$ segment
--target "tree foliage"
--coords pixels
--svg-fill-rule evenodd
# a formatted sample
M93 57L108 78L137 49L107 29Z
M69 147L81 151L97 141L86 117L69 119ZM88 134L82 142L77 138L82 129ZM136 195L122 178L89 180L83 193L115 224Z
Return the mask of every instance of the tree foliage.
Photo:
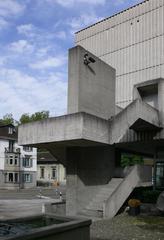
M40 112L35 112L35 113L31 115L27 113L22 114L22 115L19 120L19 123L22 124L31 122L35 121L44 120L42 119L47 119L49 116L49 111L42 111Z
M30 115L31 114L27 113L22 114L19 120L19 121L14 120L12 113L8 113L3 116L1 120L0 118L0 123L5 125L10 124L17 125L31 122L40 120L47 119L49 116L49 111L39 111L41 112L36 112Z
M8 113L4 115L2 119L0 119L0 122L5 125L10 124L14 124L15 123L12 113Z
M124 167L128 166L132 166L136 164L143 164L144 160L143 162L143 157L138 155L132 155L126 154L122 154L121 157L121 166Z

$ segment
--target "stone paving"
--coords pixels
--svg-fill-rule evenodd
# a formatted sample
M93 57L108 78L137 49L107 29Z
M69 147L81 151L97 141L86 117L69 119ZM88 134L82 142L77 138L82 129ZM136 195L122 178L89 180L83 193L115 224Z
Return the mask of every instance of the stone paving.
M38 188L32 189L12 190L0 190L0 220L5 220L3 219L22 217L34 215L43 213L44 211L44 204L52 202L51 203L60 201L60 198L59 193L62 192L63 194L63 200L65 197L65 187L59 187L57 188Z
M93 222L91 226L91 240L164 240L164 217L159 217L153 216L155 217L146 216L134 217L130 217L126 213L119 215L114 218L110 220L107 219Z

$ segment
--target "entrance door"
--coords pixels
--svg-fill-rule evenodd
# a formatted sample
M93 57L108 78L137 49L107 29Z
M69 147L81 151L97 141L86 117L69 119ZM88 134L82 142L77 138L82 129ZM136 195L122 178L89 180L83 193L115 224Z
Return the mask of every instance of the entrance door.
M156 166L155 177L155 182L156 188L164 188L164 162L156 162Z

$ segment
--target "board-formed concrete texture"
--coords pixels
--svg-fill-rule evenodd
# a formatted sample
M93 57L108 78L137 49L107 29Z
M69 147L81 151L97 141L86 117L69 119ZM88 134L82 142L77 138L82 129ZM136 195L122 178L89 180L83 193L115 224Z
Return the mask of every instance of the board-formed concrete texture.
M161 125L159 119L159 111L140 99L137 99L125 109L121 111L115 116L114 115L109 119L105 119L107 115L99 117L101 114L94 112L94 114L79 112L26 124L19 126L18 139L20 145L28 145L45 147L65 165L67 169L67 181L66 204L66 212L68 216L73 215L81 214L90 201L95 198L96 194L102 187L106 187L109 183L114 175L115 169L115 144L129 141L129 131L133 133L133 135L137 135L136 131L143 130L159 132L161 129ZM82 48L77 47L73 50L76 54L79 50L82 55L78 53L76 57L81 58L85 52ZM81 90L79 86L75 89L75 93L80 90L84 92L84 94L80 93L82 98L86 97L84 86L87 87L85 83ZM102 88L101 84L97 84L94 89L95 91L97 85L97 92ZM98 78L103 80L104 76L102 71ZM72 80L71 76L68 83L72 86ZM117 204L117 208L122 201L120 198ZM82 78L78 79L78 84L84 79ZM109 88L113 89L113 85L109 83ZM136 141L136 138L131 138L131 142ZM110 109L110 105L106 104L105 107ZM107 213L103 213L104 216L111 215ZM117 211L113 209L111 204L111 211ZM75 95L70 90L69 94ZM77 83L74 78L74 83L76 86ZM83 98L80 105L83 106ZM75 105L71 103L67 107ZM106 69L106 64L102 62L100 64L104 64ZM108 205L107 211L110 213ZM98 68L93 71L99 71ZM85 65L82 60L81 64ZM115 109L115 105L113 101L114 106L113 109ZM87 108L86 111L90 112ZM84 66L88 68L90 66Z
M82 112L86 112L100 117L101 118L108 119L115 114L115 69L110 66L85 49L80 46L78 46L69 50L69 69L68 100L68 113ZM94 59L90 62L89 58ZM88 63L85 64L85 61L88 61ZM94 60L96 62L91 62Z
M156 159L163 161L164 135L164 82L162 78L164 75L164 70L163 37L164 0L148 0L123 12L85 29L76 34L76 44L81 45L70 49L69 56L68 104L68 115L19 126L18 137L19 145L41 146L50 150L53 155L58 157L66 165L67 171L66 215L76 215L83 212L86 206L96 197L98 192L103 188L107 188L110 184L111 179L115 177L115 173L117 161L116 149L122 152L132 152L136 154L145 154L153 158L156 154ZM105 216L114 216L124 200L128 197L129 191L124 191L124 187L120 187L120 193L118 191L112 201L109 200L103 214ZM122 186L131 186L130 191L132 191L132 187L131 183L137 183L137 177L132 174L132 180L124 179ZM116 84L115 81L115 72L114 67L116 70ZM142 86L136 85L142 82ZM115 102L115 91L116 93L116 105ZM127 193L122 195L121 192Z
M133 86L138 83L157 78L164 77L164 53L164 43L163 25L164 19L164 0L146 0L139 4L126 10L105 19L76 33L75 36L75 44L83 47L116 69L116 104L123 108L133 101Z
M30 123L19 126L19 142L23 145L32 145L34 146L39 144L50 143L56 143L56 145L80 146L82 145L87 146L91 144L93 145L104 144L108 144L109 142L108 126L109 124L107 120L94 116L90 114L84 113L80 113L70 114L59 117L50 118L46 120Z

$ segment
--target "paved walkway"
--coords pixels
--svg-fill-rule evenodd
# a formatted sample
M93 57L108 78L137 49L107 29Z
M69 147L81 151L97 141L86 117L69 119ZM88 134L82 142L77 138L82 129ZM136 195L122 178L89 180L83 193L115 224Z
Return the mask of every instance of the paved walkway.
M103 220L97 221L92 223L91 228L91 240L164 240L164 217L158 217L154 216L154 217L145 216L135 217L131 217L124 213L124 214L119 215L110 220Z
M64 186L59 186L61 187L47 188L43 188L39 187L31 189L27 189L13 190L0 190L0 200L13 199L38 199L38 195L42 194L41 195L55 199L59 197L59 192L62 192L63 198L65 198L65 191L66 187Z
M65 197L65 187L60 187L56 188L40 188L32 189L12 190L0 190L0 220L4 219L22 217L40 214L44 211L44 204L47 203L51 203L60 201L60 198L59 193L62 192L63 200Z

